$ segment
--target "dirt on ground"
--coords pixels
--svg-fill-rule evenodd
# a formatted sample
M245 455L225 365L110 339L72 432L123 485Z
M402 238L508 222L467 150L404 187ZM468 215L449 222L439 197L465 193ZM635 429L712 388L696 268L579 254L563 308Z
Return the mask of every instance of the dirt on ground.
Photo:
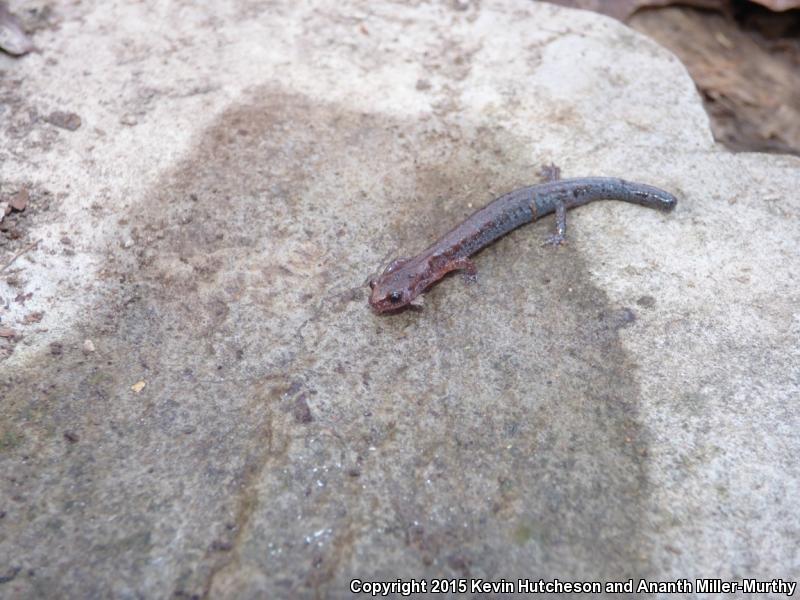
M743 0L695 0L680 2L669 0L555 0L557 4L600 12L621 20L652 38L675 53L686 66L703 98L710 117L715 138L732 150L800 154L800 9L792 9L797 3L768 1L756 3Z

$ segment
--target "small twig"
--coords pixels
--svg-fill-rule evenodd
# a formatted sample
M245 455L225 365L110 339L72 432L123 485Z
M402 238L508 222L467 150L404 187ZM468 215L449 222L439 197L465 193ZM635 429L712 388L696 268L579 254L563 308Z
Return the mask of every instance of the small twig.
M36 241L22 249L13 256L0 270L0 274L10 267L17 259L25 253L35 248L42 240L36 240Z

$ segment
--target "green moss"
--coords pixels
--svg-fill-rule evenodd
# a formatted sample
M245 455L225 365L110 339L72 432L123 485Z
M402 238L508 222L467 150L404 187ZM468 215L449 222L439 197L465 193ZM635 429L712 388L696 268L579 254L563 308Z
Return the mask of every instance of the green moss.
M96 370L87 378L87 382L91 388L103 391L114 384L114 377L106 371Z
M9 451L21 445L24 439L23 435L9 429L0 432L0 452L4 452Z
M515 542L519 545L523 545L527 543L534 535L534 529L530 525L526 524L519 524L515 529L513 533L513 538Z

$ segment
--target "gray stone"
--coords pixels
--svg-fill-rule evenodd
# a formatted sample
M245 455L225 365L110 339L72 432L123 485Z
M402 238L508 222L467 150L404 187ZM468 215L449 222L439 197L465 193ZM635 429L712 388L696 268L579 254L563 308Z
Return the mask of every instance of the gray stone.
M729 153L714 144L696 90L678 59L624 26L597 15L535 3L253 2L148 5L109 0L55 5L50 26L35 34L42 52L17 59L0 55L0 94L8 108L0 125L0 191L31 190L29 238L43 241L14 263L16 287L0 277L0 298L33 292L25 306L11 301L1 316L27 339L0 366L0 595L11 597L349 597L349 581L417 577L592 580L792 577L798 572L800 347L799 160L787 157ZM663 187L681 199L671 215L616 202L596 203L570 212L569 245L555 249L540 246L554 226L550 219L519 229L477 256L478 283L449 278L429 292L424 309L381 318L367 310L364 279L392 255L412 254L495 195L534 181L539 167L553 160L567 176L617 175ZM65 133L29 117L63 108L81 115L82 127ZM21 324L31 310L44 313L41 323Z

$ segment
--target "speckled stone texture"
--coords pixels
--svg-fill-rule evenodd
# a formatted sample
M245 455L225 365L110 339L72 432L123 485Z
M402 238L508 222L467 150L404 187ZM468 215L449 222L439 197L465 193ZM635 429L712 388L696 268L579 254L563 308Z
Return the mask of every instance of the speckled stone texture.
M10 598L347 598L350 578L472 577L589 580L793 577L800 571L800 432L800 160L780 156L734 155L715 145L693 84L676 58L626 27L600 16L531 2L236 2L221 3L90 1L74 3L11 2L41 51L21 58L0 55L0 195L31 191L22 238L0 247L0 266L24 245L41 240L0 276L1 322L18 330L0 370L0 596ZM478 283L448 278L427 294L424 310L377 318L366 308L365 278L393 255L414 253L495 195L534 181L540 165L553 161L566 176L615 175L664 187L681 199L670 215L616 202L596 203L569 213L569 246L541 247L552 219L519 229L477 256ZM80 118L75 130L52 124L54 111Z

